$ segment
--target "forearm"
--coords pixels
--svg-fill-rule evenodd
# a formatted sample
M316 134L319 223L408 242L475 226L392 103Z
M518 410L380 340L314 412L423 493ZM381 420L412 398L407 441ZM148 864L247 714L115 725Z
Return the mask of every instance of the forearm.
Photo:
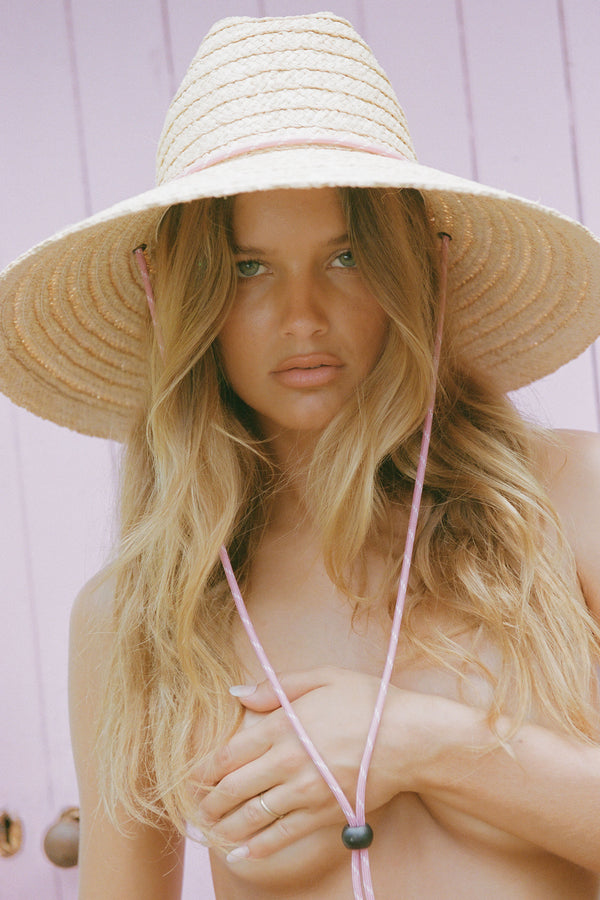
M424 754L417 775L418 790L424 797L428 796L591 870L600 871L600 749L563 736L537 725L524 725L505 746L500 746L488 727L482 711L449 700L440 726L430 730L431 752ZM507 720L500 720L499 727L507 729Z

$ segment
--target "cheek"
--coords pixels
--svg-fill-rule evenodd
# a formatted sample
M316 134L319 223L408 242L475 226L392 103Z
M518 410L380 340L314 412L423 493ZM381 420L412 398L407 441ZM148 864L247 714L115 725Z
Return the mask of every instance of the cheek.
M370 352L378 356L386 342L389 328L390 318L359 272L355 277L351 282L344 299L344 305L341 310L341 321L345 323L345 327L352 331L355 345L362 347L363 352Z
M260 365L264 355L265 339L264 324L260 316L249 315L242 305L232 310L226 320L217 339L217 344L224 373L229 384L238 393L243 389L247 382L252 381L260 369Z
M232 385L239 377L239 370L243 368L244 348L248 341L242 341L243 328L235 316L230 315L226 321L217 339L217 345L221 362L226 379Z
M378 304L370 309L368 315L362 316L356 327L365 360L368 361L368 372L372 370L379 358L387 342L390 319Z
M264 340L264 336L272 326L269 318L270 312L266 304L259 302L252 302L243 296L240 300L236 298L225 320L218 338L219 345L223 348L223 352L227 354L238 352L254 340Z

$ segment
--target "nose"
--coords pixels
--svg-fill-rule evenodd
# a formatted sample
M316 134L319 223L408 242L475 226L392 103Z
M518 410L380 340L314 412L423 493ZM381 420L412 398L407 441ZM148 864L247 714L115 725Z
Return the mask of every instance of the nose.
M282 284L281 309L281 329L283 334L287 336L308 337L317 334L324 334L328 330L329 324L327 312L328 307L325 287L317 277L308 274L300 275L296 274Z

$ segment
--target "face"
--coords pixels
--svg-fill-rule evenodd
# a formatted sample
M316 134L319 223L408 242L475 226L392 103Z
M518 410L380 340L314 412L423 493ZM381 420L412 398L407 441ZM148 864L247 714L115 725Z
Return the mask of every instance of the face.
M238 278L235 301L218 339L226 376L235 393L256 412L261 429L267 438L289 431L323 430L376 364L386 338L387 317L366 286L354 260L339 199L334 189L260 191L236 197L233 215L234 248Z

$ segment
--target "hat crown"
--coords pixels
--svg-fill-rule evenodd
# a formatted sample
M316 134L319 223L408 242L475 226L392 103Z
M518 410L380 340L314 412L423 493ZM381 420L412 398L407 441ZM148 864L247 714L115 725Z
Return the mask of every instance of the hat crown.
M157 153L157 184L163 184L185 174L188 170L210 164L210 160L249 152L250 147L297 143L349 145L361 140L368 145L412 160L416 158L403 111L386 76L367 45L347 21L327 12L310 15L280 18L229 17L216 23L202 42L167 113Z

